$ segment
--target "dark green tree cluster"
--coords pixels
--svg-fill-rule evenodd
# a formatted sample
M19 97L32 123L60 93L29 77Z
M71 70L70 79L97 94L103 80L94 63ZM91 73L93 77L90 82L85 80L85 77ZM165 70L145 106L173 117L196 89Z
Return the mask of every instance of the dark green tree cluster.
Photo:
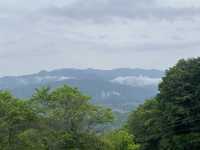
M200 149L200 58L195 58L197 59L180 60L177 65L167 71L165 76L162 82L159 87L159 94L154 98L145 102L146 103L142 105L135 111L130 115L128 123L128 128L130 132L134 135L137 142L141 145L140 149L143 150L196 150Z

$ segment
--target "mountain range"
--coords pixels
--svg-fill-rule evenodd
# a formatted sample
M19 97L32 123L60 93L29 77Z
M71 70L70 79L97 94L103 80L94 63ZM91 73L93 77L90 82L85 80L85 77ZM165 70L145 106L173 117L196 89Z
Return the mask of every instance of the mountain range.
M133 109L135 107L144 102L144 100L152 97L156 95L158 90L158 85L161 80L162 76L164 75L164 71L156 70L136 69L122 68L110 70L84 69L78 69L69 68L65 69L61 69L50 71L41 71L38 73L28 75L18 76L8 76L0 78L0 90L9 90L16 96L20 98L26 98L30 97L33 93L35 89L44 86L48 86L51 88L55 88L62 85L66 84L75 87L79 88L82 92L92 97L92 103L106 106L120 112L126 112Z

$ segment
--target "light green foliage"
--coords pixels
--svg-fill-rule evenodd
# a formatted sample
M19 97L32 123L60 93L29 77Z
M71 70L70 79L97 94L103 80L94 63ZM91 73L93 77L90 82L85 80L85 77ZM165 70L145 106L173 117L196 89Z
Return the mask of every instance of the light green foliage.
M122 130L117 130L110 133L104 136L104 140L105 139L111 143L112 147L113 150L139 150L139 145L134 142L134 137L128 133L125 129L120 129Z
M17 99L8 92L0 92L0 149L3 150L58 150L66 149L71 150L109 150L109 144L105 142L96 134L103 131L102 126L111 122L113 119L112 113L110 109L104 109L104 108L95 106L89 103L89 97L82 94L76 89L66 86L62 87L52 91L48 88L43 88L36 90L36 91L31 99L26 101Z
M41 111L39 114L43 114L43 117L48 120L48 118L51 124L52 124L54 128L57 128L57 132L59 130L68 130L68 132L74 131L81 132L95 132L97 131L96 127L97 125L111 122L113 120L112 111L109 109L104 109L104 108L92 105L89 102L90 97L82 95L77 89L74 89L67 86L66 86L59 88L54 91L50 92L46 89L44 88L40 90L38 90L36 94L35 93L32 100L34 104L34 105L39 106Z
M17 149L21 148L19 135L25 132L29 129L31 129L37 120L37 116L36 115L31 108L31 107L28 106L26 102L19 100L13 97L12 96L9 92L0 92L0 149L6 150L13 149Z

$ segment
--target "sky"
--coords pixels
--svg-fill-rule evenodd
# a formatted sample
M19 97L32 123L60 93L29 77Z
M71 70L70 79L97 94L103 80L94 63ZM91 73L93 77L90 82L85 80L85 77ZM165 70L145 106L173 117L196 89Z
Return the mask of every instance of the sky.
M180 58L188 58L200 56L200 0L42 0L38 1L34 0L0 0L0 76L26 74L40 71L41 70L51 70L61 68L95 68L99 69L126 68L165 69L174 65Z

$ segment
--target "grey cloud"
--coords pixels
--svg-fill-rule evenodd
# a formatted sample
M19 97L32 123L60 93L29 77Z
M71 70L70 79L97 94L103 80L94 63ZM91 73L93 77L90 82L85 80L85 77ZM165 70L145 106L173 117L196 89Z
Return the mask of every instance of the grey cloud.
M196 7L191 7L191 6L179 8L175 7L167 6L161 6L154 0L101 0L77 0L76 2L66 6L60 7L50 7L46 9L45 10L46 13L50 15L54 15L58 16L67 17L75 19L83 19L97 21L109 21L113 19L114 18L137 19L146 19L151 18L172 20L179 18L190 19L195 16L200 15L200 8Z
M182 51L188 49L195 49L200 47L200 41L198 40L196 41L181 41L174 43L176 42L171 42L165 43L167 42L159 43L153 43L153 42L148 44L140 45L136 46L131 49L134 49L140 51L147 51L145 50L154 51L168 51L172 50L170 51L177 50Z
M199 37L200 31L199 6L194 8L191 6L177 7L172 5L168 6L162 5L157 2L159 0L43 0L39 2L32 0L8 0L0 2L0 68L2 68L2 74L30 73L44 69L50 69L66 67L91 68L108 68L127 67L156 68L161 69L169 67L182 57L186 58L200 55L199 49L200 45Z

